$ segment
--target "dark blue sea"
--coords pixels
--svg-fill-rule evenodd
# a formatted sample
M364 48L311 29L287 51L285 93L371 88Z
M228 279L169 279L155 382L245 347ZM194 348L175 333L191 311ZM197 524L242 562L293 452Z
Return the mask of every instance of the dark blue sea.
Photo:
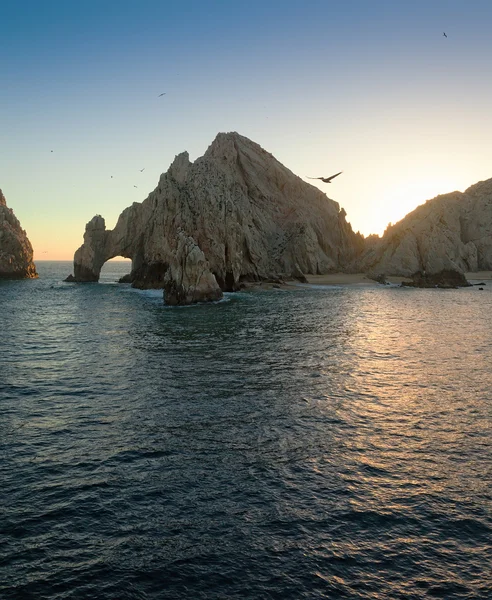
M129 270L128 263L106 263L100 284L70 284L61 282L73 269L70 263L38 262L39 280L0 282L0 598L8 600L307 599L492 599L492 427L492 285L456 290L419 290L379 285L302 287L230 294L220 303L183 308L166 308L160 291L138 291L114 281Z

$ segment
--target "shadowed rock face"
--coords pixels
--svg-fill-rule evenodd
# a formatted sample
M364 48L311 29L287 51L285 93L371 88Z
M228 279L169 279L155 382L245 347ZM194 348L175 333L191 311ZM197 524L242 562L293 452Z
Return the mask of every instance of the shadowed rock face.
M380 240L371 240L362 258L357 262L359 270L376 274L411 276L417 273L437 274L443 271L454 271L460 273L492 269L492 179L472 185L464 193L456 192L439 196L418 207L399 222L388 228Z
M219 299L223 291L238 290L240 282L299 278L304 273L320 274L347 269L362 252L364 245L363 237L353 232L338 204L327 197L315 187L301 180L257 144L235 133L218 135L203 157L191 163L186 152L177 156L167 172L161 176L157 188L141 203L134 203L121 214L114 230L106 231L103 217L96 216L87 224L83 244L76 252L74 258L74 280L79 281L98 281L101 266L114 255L133 259L131 278L134 286L164 288L167 303L178 304Z
M33 250L25 232L11 209L7 207L5 198L0 189L0 278L7 279L13 279L36 278L37 274L35 266L33 262Z
M454 270L444 270L437 273L417 273L412 276L412 282L402 282L402 286L406 287L427 288L432 288L453 289L461 287L471 287L471 284L466 280L465 275Z

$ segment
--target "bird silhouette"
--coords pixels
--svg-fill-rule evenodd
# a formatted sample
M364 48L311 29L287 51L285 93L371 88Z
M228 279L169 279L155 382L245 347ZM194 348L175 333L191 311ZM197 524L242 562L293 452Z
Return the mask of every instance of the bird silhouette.
M163 97L161 96L166 95L166 93L162 93L157 96L159 97Z
M136 185L133 186L133 187L138 189Z
M315 178L309 177L306 178L310 179L319 179L326 183L331 183L332 178L333 179L342 173L343 172L340 172L336 174L326 178L320 177Z
M139 171L142 172L146 169L144 168Z
M443 36L447 38L448 37L446 33L444 32L443 31Z

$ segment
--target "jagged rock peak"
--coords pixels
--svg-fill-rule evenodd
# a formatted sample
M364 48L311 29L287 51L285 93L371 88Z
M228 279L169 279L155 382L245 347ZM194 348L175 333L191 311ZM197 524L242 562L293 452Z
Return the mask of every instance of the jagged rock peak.
M205 155L211 155L217 152L231 147L235 143L244 144L244 145L257 148L261 150L261 148L258 144L236 132L219 132L206 150Z
M167 174L173 178L178 182L183 183L186 179L189 169L192 164L189 159L189 155L187 151L184 151L176 156L173 162L169 168Z
M260 145L246 137L236 132L219 132L207 149L204 156L212 156L225 152L233 150L237 151L238 148L249 148L261 153L267 153Z
M244 136L236 132L218 133L218 134L203 156L204 159L215 159L221 162L232 162L237 161L239 155L244 155L265 161L282 169L296 177L290 170L281 163L269 152L263 148L257 143Z
M94 231L103 230L103 232L106 228L105 223L105 219L100 215L95 215L86 225L86 231Z
M25 232L11 209L7 207L5 197L0 189L0 278L9 279L37 278L37 274L35 266L33 262L33 251L32 246Z

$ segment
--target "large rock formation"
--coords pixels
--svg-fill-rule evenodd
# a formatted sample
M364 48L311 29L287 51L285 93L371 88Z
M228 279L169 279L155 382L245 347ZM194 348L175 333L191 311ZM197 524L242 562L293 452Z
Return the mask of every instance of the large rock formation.
M443 271L454 271L460 273L492 269L492 179L472 185L464 193L456 192L439 196L418 207L395 225L389 226L380 240L368 239L365 253L357 263L357 269L377 275L383 273L387 275L411 276L417 273L437 274Z
M166 303L180 304L216 299L225 291L237 290L243 281L302 278L304 273L320 274L347 269L362 251L364 246L363 236L354 233L345 219L345 211L315 187L304 182L257 144L236 133L220 133L202 157L191 163L186 152L177 156L167 172L161 176L157 188L141 203L135 203L121 213L115 229L106 231L104 219L97 215L87 224L83 244L74 254L74 281L98 281L101 266L114 255L133 259L131 278L134 286L164 288Z
M33 250L25 232L11 209L7 208L5 197L0 189L0 278L9 279L37 278L37 274L35 266L33 262Z

